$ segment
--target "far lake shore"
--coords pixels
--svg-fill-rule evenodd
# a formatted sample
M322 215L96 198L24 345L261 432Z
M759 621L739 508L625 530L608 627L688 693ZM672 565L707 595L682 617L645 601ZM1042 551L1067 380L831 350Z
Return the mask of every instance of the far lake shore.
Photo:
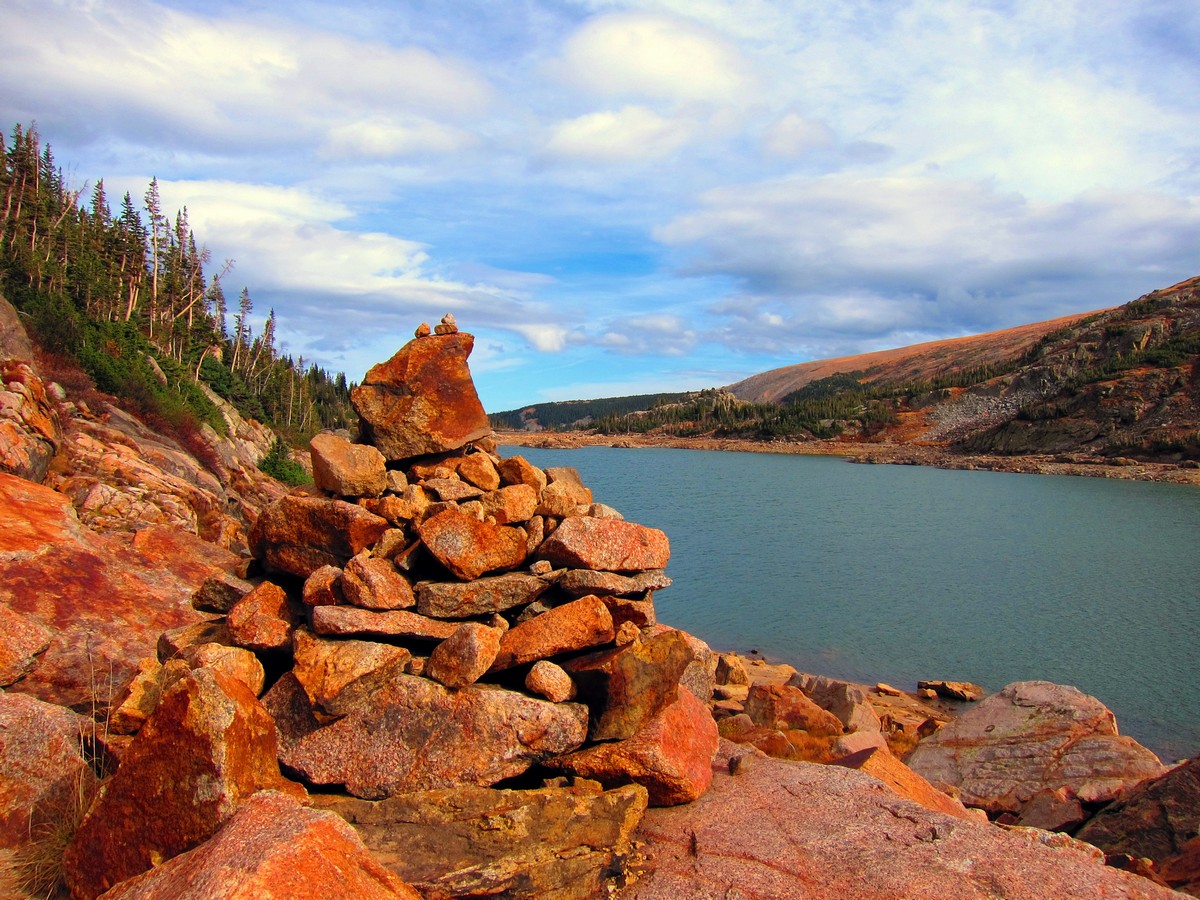
M589 432L528 432L496 431L498 444L546 449L571 449L587 446L607 446L621 448L660 448L781 454L840 456L857 463L930 466L945 469L997 471L1028 474L1065 475L1200 485L1200 465L1148 462L1124 458L1109 459L1079 454L1012 456L962 454L934 445L859 442L832 440L789 441L785 440L757 441L739 439L630 434L626 435L608 435Z

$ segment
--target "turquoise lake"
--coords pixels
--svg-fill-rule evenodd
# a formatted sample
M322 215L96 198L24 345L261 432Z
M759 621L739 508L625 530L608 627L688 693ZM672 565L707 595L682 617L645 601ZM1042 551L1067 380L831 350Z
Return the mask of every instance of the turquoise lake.
M1103 701L1116 714L1119 728L1170 761L1200 753L1200 490L1193 487L1090 478L941 470L908 466L856 465L839 458L663 449L587 448L555 451L505 446L504 455L521 455L540 467L576 467L598 501L614 506L629 520L663 529L671 540L670 587L654 595L660 621L692 632L720 650L754 651L812 673L913 689L918 678L966 679L994 691L1013 681L1038 679L1073 685Z

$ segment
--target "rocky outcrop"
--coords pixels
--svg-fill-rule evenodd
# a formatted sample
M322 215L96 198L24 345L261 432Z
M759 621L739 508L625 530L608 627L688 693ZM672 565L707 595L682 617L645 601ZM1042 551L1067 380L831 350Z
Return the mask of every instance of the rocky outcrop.
M334 813L305 808L284 794L265 790L247 799L211 839L196 848L176 856L145 873L124 881L103 896L111 900L174 900L181 897L207 897L228 900L326 900L333 897L352 897L358 900L420 900L420 894L389 871L370 854L355 831Z
M1157 777L1144 781L1091 818L1076 835L1080 838L1099 847L1109 854L1123 854L1136 858L1149 858L1156 863L1172 885L1194 893L1200 869L1197 865L1200 860L1195 843L1200 831L1200 756L1186 762Z
M501 896L514 899L551 897L561 900L585 900L606 895L620 875L647 803L646 790L634 784L602 792L598 785L578 781L575 786L515 791L467 786L409 793L376 802L342 797L314 797L315 805L335 811L353 825L378 860L427 896Z
M241 684L203 667L179 680L165 695L134 741L113 778L107 782L68 846L63 863L74 898L97 898L109 888L207 840L235 812L240 802L261 789L286 790L303 797L303 792L280 776L273 723L253 695Z
M760 758L729 776L728 758L745 751L725 742L715 762L712 789L690 805L648 810L637 835L654 852L649 871L619 895L628 900L677 900L682 897L752 897L764 900L798 900L842 897L857 900L914 897L954 900L964 897L1049 898L1175 898L1180 896L1147 880L1103 865L1102 855L1086 844L1032 830L1011 831L938 813L898 796L872 776L845 768Z
M243 563L235 556L190 534L155 528L145 529L128 540L92 532L81 524L68 498L48 488L0 472L0 611L13 628L0 639L0 658L11 657L25 674L7 688L83 712L103 714L121 687L133 677L141 659L154 655L161 632L206 621L212 617L191 608L190 597L212 573L237 570ZM50 636L44 652L36 650ZM16 641L26 631L33 636Z
M957 792L966 805L981 808L992 814L1017 813L1041 790L1064 788L1085 804L1110 800L1142 780L1162 774L1164 768L1154 754L1131 739L1118 734L1114 715L1098 700L1070 687L1035 681L1011 684L923 740L907 760L910 767L941 789Z

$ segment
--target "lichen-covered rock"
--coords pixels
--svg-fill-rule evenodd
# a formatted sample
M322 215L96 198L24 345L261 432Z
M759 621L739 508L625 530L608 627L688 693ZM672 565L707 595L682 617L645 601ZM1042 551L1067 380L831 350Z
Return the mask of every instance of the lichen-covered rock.
M476 682L489 670L499 652L500 642L503 631L477 622L465 622L448 638L439 644L431 653L423 675L451 688L459 688Z
M516 625L504 634L501 641L499 653L492 667L494 672L572 651L583 650L610 642L615 636L611 615L602 600L595 597L586 597L548 610Z
M469 582L420 582L415 587L418 612L426 616L454 619L499 612L532 602L548 589L550 582L537 576L518 573L508 573L502 575L477 579Z
M353 443L337 434L323 432L310 439L309 448L312 460L314 482L319 489L343 497L376 497L382 494L387 487L387 475L384 457L374 446Z
M597 741L629 738L663 709L677 699L680 677L694 656L680 632L670 632L644 640L635 640L627 645L580 656L562 664L577 685L579 699L588 704L590 711L589 738Z
M538 550L537 556L557 566L625 573L662 569L666 566L670 554L668 537L660 530L624 521L577 516L572 516L564 519Z
M837 765L865 772L880 780L899 795L920 804L930 810L962 819L972 819L973 815L959 801L938 790L898 759L885 747L871 747L836 760ZM975 811L974 816L982 817L982 813Z
M546 765L599 781L608 788L635 782L647 788L651 805L667 806L691 802L704 794L712 780L711 762L718 745L717 727L704 704L689 691L680 691L675 702L666 707L628 739L595 744L573 753L553 758Z
M346 606L317 606L311 610L311 629L318 634L329 636L400 637L428 640L442 640L450 636L457 627L456 623L437 620L404 610L375 611Z
M1040 681L1012 683L922 741L907 760L908 765L940 789L958 791L963 803L994 813L1016 812L1040 790L1067 787L1084 803L1108 801L1144 779L1162 774L1164 769L1155 755L1132 739L1118 734L1114 716L1100 701L1073 688Z
M285 590L271 582L263 582L239 601L229 612L226 623L233 643L241 647L261 652L290 650L292 635L299 621L298 613L293 609Z
M423 520L417 528L422 541L431 554L456 577L465 581L471 581L487 573L510 570L522 564L527 554L526 535L517 528L481 521L452 507Z
M540 660L531 666L523 684L528 690L553 702L563 702L574 699L577 694L576 686L570 675L560 666L547 660Z
M544 471L530 463L522 456L517 455L501 460L497 467L501 478L501 484L507 485L524 484L532 488L539 496L549 482Z
M491 426L479 400L466 363L475 339L467 333L422 337L409 342L386 362L373 366L351 394L351 401L359 417L364 440L378 449L390 462L457 449L491 433Z
M334 813L306 808L284 794L265 790L247 799L209 841L115 887L104 896L110 900L177 900L190 897L222 898L226 900L326 900L337 896L361 900L420 900L421 895L374 859L352 827Z
M483 494L480 498L485 517L492 517L499 524L510 524L526 522L536 514L538 500L536 491L528 485L521 484L506 486Z
M262 512L251 531L250 538L251 550L268 571L282 572L306 578L322 566L330 565L341 568L354 556L373 545L391 526L387 520L368 511L360 506L341 500L288 494Z
M842 722L831 713L819 707L798 688L793 686L756 683L751 686L745 705L745 712L755 724L763 727L783 729L800 729L817 736L834 736L842 734L844 729Z
M35 482L43 482L52 461L64 440L62 421L40 378L26 362L0 357L0 470ZM0 316L4 307L12 308L0 298Z
M119 883L207 840L234 812L241 801L260 790L275 789L297 793L299 789L282 778L276 758L275 728L263 708L245 686L207 669L198 669L178 681L163 695L155 711L134 740L115 775L107 782L68 846L62 863L73 897L93 898Z
M316 805L336 812L353 825L377 860L429 896L501 896L515 900L553 897L557 900L587 900L608 895L632 847L632 838L647 806L645 789L632 785L606 791L569 788L548 788L514 791L467 786L409 793L378 801L336 797L313 798Z
M340 583L343 596L348 603L364 608L378 610L405 609L415 605L416 600L412 587L409 582L388 559L373 557L364 551L350 560L345 567Z
M572 569L563 573L556 583L559 588L569 595L578 597L590 594L621 597L640 597L648 592L668 587L673 583L663 570L651 570L628 576L606 571L595 571L588 569Z
M870 731L879 732L882 726L879 717L869 703L865 689L858 685L822 676L798 673L789 679L788 684L799 688L819 706L835 715L848 732Z
M401 673L411 654L407 649L373 641L350 639L328 639L316 636L304 628L298 628L294 634L293 645L294 663L292 673L305 692L315 709L333 714L336 699L348 687L366 677L381 672L385 678ZM380 683L373 679L372 686Z
M281 761L316 785L341 784L353 795L374 800L398 793L468 784L487 786L524 772L534 763L579 746L586 736L587 708L577 704L553 704L504 689L479 684L452 691L428 679L402 674L383 684L337 720L324 725L314 717L307 697L293 675L285 674L264 696L263 702L275 720L279 732Z
M20 694L0 692L0 851L20 849L71 818L81 799L85 802L98 782L86 759L84 738L90 733L92 722L69 710Z

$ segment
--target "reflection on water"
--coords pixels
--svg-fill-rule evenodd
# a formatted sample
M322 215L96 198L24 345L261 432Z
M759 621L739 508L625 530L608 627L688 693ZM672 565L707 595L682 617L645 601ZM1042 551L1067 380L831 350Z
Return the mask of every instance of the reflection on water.
M835 458L656 449L588 448L568 451L504 448L541 466L575 466L598 500L617 508L630 520L664 529L672 541L671 588L655 595L660 620L697 634L718 649L757 650L805 670L846 678L913 686L920 677L970 680L994 690L1016 680L1042 679L1076 686L1114 709L1120 728L1170 760L1200 753L1200 491L1192 487L1099 479L952 471L913 467L853 465Z

